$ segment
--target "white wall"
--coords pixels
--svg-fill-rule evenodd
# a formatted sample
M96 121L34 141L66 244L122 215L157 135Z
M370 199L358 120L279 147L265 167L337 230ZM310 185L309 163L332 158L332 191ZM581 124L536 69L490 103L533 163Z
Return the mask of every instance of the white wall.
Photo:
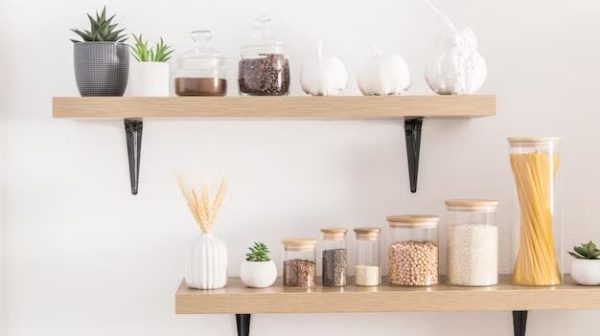
M2 154L5 261L2 270L5 293L1 335L233 335L234 322L231 316L174 316L174 291L181 278L185 243L198 232L176 188L175 173L179 171L200 180L227 174L231 188L216 233L228 243L231 256L230 274L235 275L246 246L258 239L271 245L277 261L281 261L280 239L285 236L317 236L319 227L332 221L346 226L385 225L385 215L410 212L443 213L443 199L458 197L489 197L501 200L502 270L508 271L508 230L514 216L512 183L507 162L505 137L512 135L557 135L565 138L564 193L565 248L587 239L600 239L598 196L600 161L597 100L600 54L597 29L600 5L596 0L504 0L441 0L437 2L459 26L473 26L489 66L489 79L482 92L498 94L498 116L472 121L429 121L425 122L418 195L409 192L402 123L397 121L146 121L144 132L140 192L136 198L130 195L122 122L61 121L51 119L51 96L77 95L73 74L70 28L87 24L84 14L102 6L105 1L55 0L3 0L0 4L2 82L0 108L6 128ZM441 26L419 0L307 0L303 1L279 0L273 11L287 22L285 33L291 48L294 94L300 93L297 77L302 58L313 52L320 34L329 50L338 53L352 72L373 42L387 51L402 51L410 63L415 78L412 93L428 93L421 75L425 58L432 53ZM259 315L253 319L254 335L422 335L509 335L512 326L509 312L469 314ZM202 28L214 30L216 47L235 60L239 46L249 39L252 18L260 1L167 1L115 0L106 2L130 32L141 32L153 38L162 36L181 49L187 45L186 31ZM532 312L528 335L568 335L596 329L599 312Z

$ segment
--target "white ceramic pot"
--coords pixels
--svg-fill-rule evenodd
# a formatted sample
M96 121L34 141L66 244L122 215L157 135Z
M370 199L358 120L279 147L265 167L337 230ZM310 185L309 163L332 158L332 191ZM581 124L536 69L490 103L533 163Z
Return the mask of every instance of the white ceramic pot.
M375 49L375 54L368 58L360 69L357 76L358 85L360 90L363 94L368 96L373 95L383 96L390 95L399 95L410 88L411 82L411 76L409 68L404 58L396 54L384 55L379 51Z
M227 252L225 244L211 233L201 234L201 236L191 243L188 262L186 268L186 273L185 280L188 287L199 289L212 289L221 288L225 286L227 282Z
M578 259L574 259L571 265L571 276L576 283L582 285L600 285L600 260Z
M274 262L272 261L265 261L261 262L253 261L244 261L241 266L240 271L240 277L242 281L246 286L256 288L264 288L272 286L275 281L277 277L277 269Z
M169 96L170 90L169 63L164 62L135 62L131 64L129 79L130 88L129 92L131 96L144 96L148 97L165 96Z

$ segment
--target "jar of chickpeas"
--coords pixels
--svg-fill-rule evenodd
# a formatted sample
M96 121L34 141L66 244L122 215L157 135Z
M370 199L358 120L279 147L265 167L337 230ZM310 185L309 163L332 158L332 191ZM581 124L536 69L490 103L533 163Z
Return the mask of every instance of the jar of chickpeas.
M388 251L389 271L389 281L391 285L408 286L430 286L438 284L438 225L439 217L435 216L415 215L402 215L398 216L390 216L387 218L389 225L389 247Z

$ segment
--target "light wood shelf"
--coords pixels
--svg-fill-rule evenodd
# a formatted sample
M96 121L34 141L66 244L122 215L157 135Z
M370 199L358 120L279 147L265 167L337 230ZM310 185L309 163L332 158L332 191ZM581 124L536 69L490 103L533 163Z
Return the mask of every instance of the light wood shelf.
M389 119L409 117L444 118L470 118L492 116L496 114L496 98L492 95L474 95L454 96L425 95L421 96L389 96L385 97L361 96L318 97L304 96L264 97L57 97L53 98L53 118L103 118L116 119L139 118L254 118L327 119Z
M426 288L409 288L384 285L377 287L365 287L349 286L342 288L332 288L318 287L312 290L281 287L280 280L272 287L264 289L245 288L238 278L231 278L226 288L214 290L199 290L189 289L183 281L176 293L176 314L210 314L214 313L237 314L268 313L339 313L362 312L408 312L431 311L512 311L574 309L600 309L600 287L576 286L569 277L564 285L552 287L527 287L510 285L510 277L501 276L500 284L492 287L459 287L443 285Z

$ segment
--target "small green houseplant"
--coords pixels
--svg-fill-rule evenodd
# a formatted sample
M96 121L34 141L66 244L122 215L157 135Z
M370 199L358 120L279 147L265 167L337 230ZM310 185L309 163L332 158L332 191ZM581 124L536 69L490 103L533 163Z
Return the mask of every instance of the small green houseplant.
M164 42L162 38L152 47L149 46L149 42L143 38L143 35L133 35L134 44L131 49L131 53L137 61L132 67L130 90L131 95L136 96L168 96L170 92L169 70L169 66L168 62L173 52L172 48Z
M123 35L124 29L118 29L118 23L114 23L115 15L108 17L105 6L101 12L96 12L95 16L87 15L90 25L89 29L72 29L73 32L79 36L81 40L70 39L74 44L74 60L75 74L78 88L82 96L122 96L126 90L129 72L129 55L128 46L124 43L127 38Z
M240 277L242 281L246 286L256 288L264 288L272 286L276 279L277 275L277 270L275 264L270 257L270 252L267 246L263 243L255 242L253 246L249 247L249 251L246 255L246 259L242 264L240 270Z
M573 250L568 252L571 256L575 258L572 262L571 267L571 275L574 281L581 285L600 285L600 251L594 242L590 241L588 242L574 247Z

